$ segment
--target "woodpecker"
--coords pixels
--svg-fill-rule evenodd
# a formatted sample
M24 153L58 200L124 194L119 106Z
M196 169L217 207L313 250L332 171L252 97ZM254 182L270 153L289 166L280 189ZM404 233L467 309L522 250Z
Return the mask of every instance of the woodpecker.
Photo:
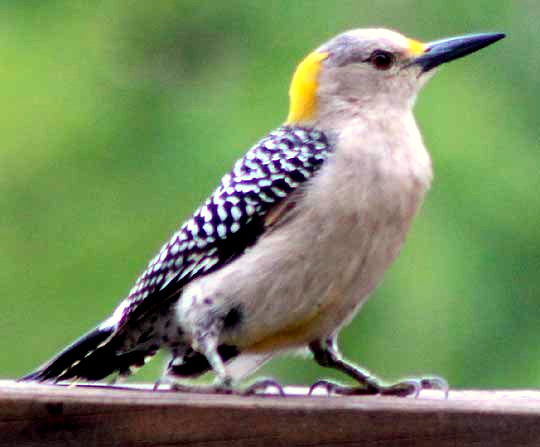
M308 348L318 364L339 370L358 382L354 388L323 381L315 383L339 393L408 395L424 388L444 387L443 381L431 376L387 384L341 356L336 337L362 306L400 250L412 221L432 181L432 166L412 113L416 95L439 65L469 54L506 37L501 33L476 34L423 43L386 29L358 29L339 34L312 52L298 65L290 85L290 106L287 121L258 142L232 168L212 194L178 230L152 260L111 316L34 372L20 379L33 381L100 380L114 373L124 377L162 348L171 354L163 377L177 381L211 371L216 375L214 390L233 390L239 380L276 353Z

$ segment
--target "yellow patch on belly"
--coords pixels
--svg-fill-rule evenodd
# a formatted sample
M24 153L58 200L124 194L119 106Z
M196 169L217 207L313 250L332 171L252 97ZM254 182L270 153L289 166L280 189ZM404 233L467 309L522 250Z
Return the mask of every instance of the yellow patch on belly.
M275 350L295 348L304 346L317 339L328 336L335 329L340 325L341 321L328 325L328 321L333 316L340 313L335 311L336 307L340 308L344 297L343 290L339 287L335 286L328 290L326 298L318 308L307 317L281 329L260 339L245 349L246 352L254 352L261 353Z

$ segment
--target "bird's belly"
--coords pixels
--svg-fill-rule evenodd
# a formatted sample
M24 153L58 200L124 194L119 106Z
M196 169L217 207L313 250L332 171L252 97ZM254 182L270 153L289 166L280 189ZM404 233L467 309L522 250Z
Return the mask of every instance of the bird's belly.
M398 254L412 219L426 191L430 176L429 165L425 172L425 181L418 181L419 176L401 163L396 164L391 158L379 158L369 162L375 164L368 177L362 164L357 171L346 166L346 160L336 159L322 169L289 216L261 236L254 246L223 268L200 279L197 285L203 296L211 296L216 308L214 314L225 315L233 308L237 317L234 325L225 326L219 342L234 345L244 350L264 351L272 349L300 347L314 340L333 334L351 319L373 289L380 281L385 271ZM348 175L335 175L336 170ZM338 160L345 164L340 167Z
M309 222L304 219L290 224L288 231L280 231L263 238L257 243L257 248L248 252L221 272L219 280L211 283L219 285L212 295L222 297L222 305L228 308L240 309L241 317L238 325L223 332L222 342L234 345L249 351L262 351L300 347L316 339L330 335L351 319L372 290L378 283L387 267L397 255L402 244L406 229L401 221L398 226L394 221L371 221L353 216L346 216L336 220L338 227L322 230L316 220ZM288 241L277 240L286 237Z

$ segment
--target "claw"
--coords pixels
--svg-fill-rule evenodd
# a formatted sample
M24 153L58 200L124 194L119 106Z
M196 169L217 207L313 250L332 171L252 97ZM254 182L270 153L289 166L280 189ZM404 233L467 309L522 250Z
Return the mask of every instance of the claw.
M331 390L336 384L326 380L319 380L315 382L309 387L308 394L307 392L308 396L311 396L316 389L322 387L324 388L328 396L329 395L331 394Z
M449 393L449 384L444 378L436 376L428 377L420 379L420 384L423 389L428 389L439 390L443 392L445 399L448 399Z
M285 391L283 387L280 383L273 379L268 378L266 379L262 379L257 381L250 385L241 392L241 394L246 395L267 394L265 391L269 388L275 388L278 392L280 396L285 397L286 395Z
M308 391L308 396L311 396L317 388L323 388L328 396L332 394L336 388L341 387L341 386L336 383L326 380L322 379L324 380L319 380L313 383L310 387Z
M416 378L408 379L386 387L382 387L380 391L380 395L403 396L413 395L416 399L422 390L441 390L444 394L446 400L448 398L449 386L445 380L439 377L426 377L424 378Z
M437 376L429 377L420 379L423 389L434 389L443 391L447 394L449 390L449 385L446 380L442 378Z

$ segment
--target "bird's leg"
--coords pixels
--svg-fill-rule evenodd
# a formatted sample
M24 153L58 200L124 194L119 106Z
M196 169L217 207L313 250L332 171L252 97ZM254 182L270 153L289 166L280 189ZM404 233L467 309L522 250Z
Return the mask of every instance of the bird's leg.
M222 391L229 392L232 388L233 382L232 378L228 373L225 365L218 351L218 337L222 327L215 320L210 327L205 327L204 330L197 330L194 335L192 347L195 351L199 352L205 356L212 369L215 374L214 388L218 391Z
M185 351L180 355L173 353L173 357L169 362L162 377L154 384L154 391L158 390L160 384L168 384L173 391L198 393L243 394L239 391L237 392L232 389L232 379L228 374L225 366L223 360L217 350L217 341L212 337L199 333L197 337L193 339L192 346L189 350L193 354L192 349L197 349L197 356L204 356L211 368L216 373L216 379L213 385L197 385L178 382L178 377L174 372L174 368L182 364L185 360Z
M371 374L366 370L361 368L346 360L340 354L335 337L330 337L323 340L318 340L310 343L309 347L314 356L316 362L322 366L336 369L346 374L357 381L361 385L358 387L346 387L329 381L323 380L315 382L310 388L309 395L317 388L322 387L326 389L328 393L332 393L346 395L373 395L377 394L399 396L418 395L421 390L426 389L442 389L447 395L448 389L448 385L445 380L437 377L416 378L404 380L390 385L385 385L376 377Z
M331 337L323 340L317 340L309 344L309 348L313 354L316 362L322 366L336 369L343 372L356 380L361 386L358 390L362 394L378 394L382 386L377 379L368 372L344 360L339 352L335 338ZM314 383L310 388L310 395L317 387L324 387L329 392L338 392L342 391L346 388L325 380L321 380Z
M205 358L216 377L214 383L215 392L228 392L232 389L233 381L226 368L225 363L218 350L221 337L225 322L225 318L214 296L207 294L202 285L196 282L188 287L183 291L176 309L177 325L182 328L186 343L191 349Z

